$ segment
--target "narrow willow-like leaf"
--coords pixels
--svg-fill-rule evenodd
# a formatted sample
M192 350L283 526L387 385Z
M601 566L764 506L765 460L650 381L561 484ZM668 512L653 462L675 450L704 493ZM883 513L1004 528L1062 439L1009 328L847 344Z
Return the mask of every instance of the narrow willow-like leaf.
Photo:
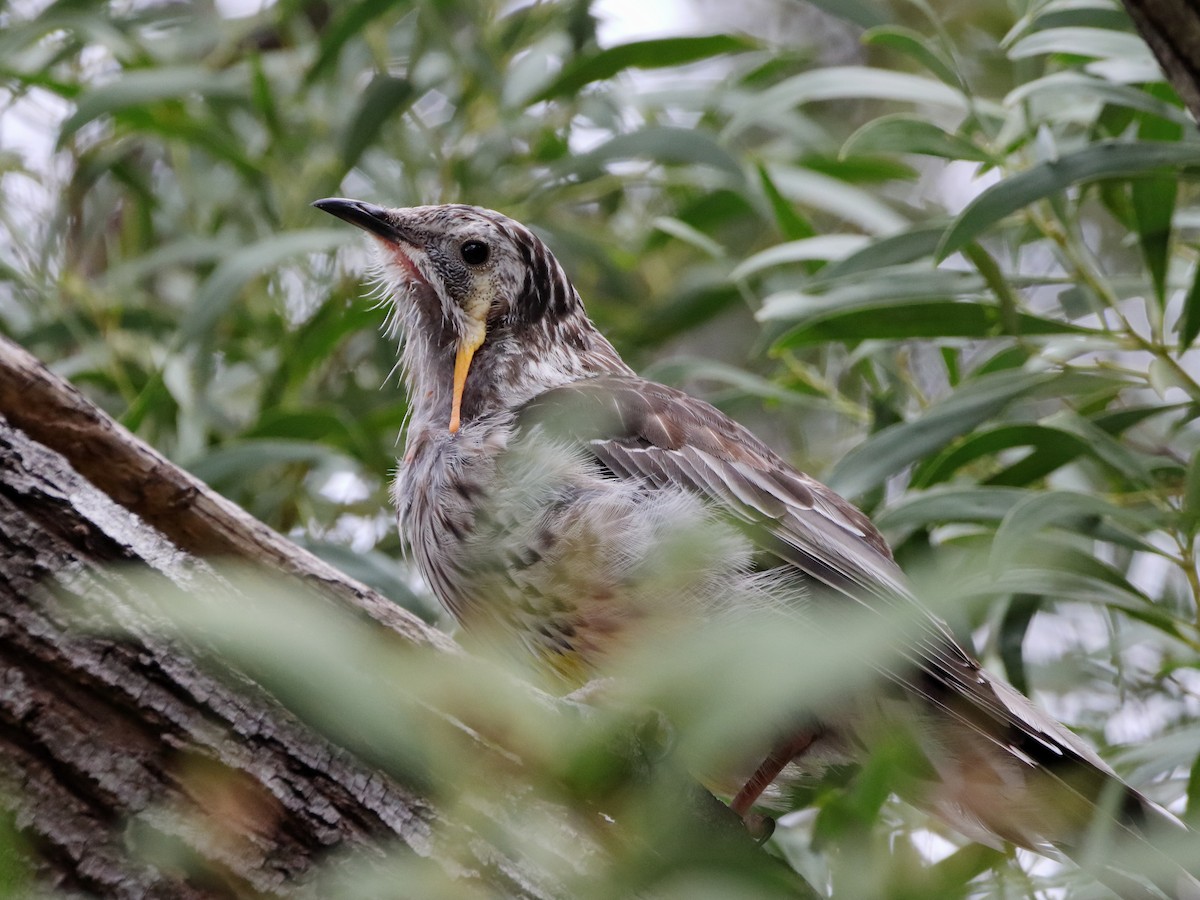
M1054 378L1053 374L1019 371L997 373L962 384L956 392L914 419L895 424L876 433L845 455L828 476L827 483L842 494L856 495L880 485L889 476L901 473L906 467L943 447L953 439L972 430L1017 398L1046 384Z
M947 523L961 522L998 523L1021 500L1035 494L1032 489L1007 487L974 486L970 487L940 487L920 492L909 493L874 515L876 525L888 533L906 533L912 530Z
M1186 795L1187 799L1186 818L1193 828L1200 826L1200 755L1197 755L1192 763L1189 773Z
M321 32L318 56L305 75L305 84L315 84L332 69L346 44L364 31L368 23L388 12L394 5L394 0L358 0L358 2L338 4L339 15Z
M991 457L1014 448L1027 448L1058 453L1060 465L1088 451L1088 445L1082 438L1061 430L1034 423L1004 424L973 434L948 448L944 452L930 460L915 473L913 479L913 487L927 487L949 479L962 468L984 457Z
M943 82L959 90L963 90L964 86L954 67L953 61L945 55L929 40L928 36L906 27L894 25L887 25L870 29L863 35L861 40L865 45L886 47L906 55L918 62Z
M348 461L332 447L323 443L311 441L274 439L257 439L226 443L223 447L211 449L203 456L188 462L187 467L197 477L209 483L218 484L247 472L259 472L269 466L287 463L305 463L311 466L334 463L343 468L349 465Z
M1178 190L1177 179L1168 175L1135 179L1130 184L1131 198L1139 245L1154 288L1155 296L1160 307L1165 306L1167 269L1168 268L1172 221ZM1153 117L1146 117L1139 123L1138 136L1142 140L1178 141L1184 133L1180 125Z
M1103 4L1102 0L1066 0L1066 2L1052 2L1036 6L1020 18L1010 31L1001 41L1001 47L1010 47L1023 36L1033 32L1066 27L1084 27L1128 31L1131 26L1128 15L1118 8Z
M759 177L760 185L770 205L776 224L785 238L793 241L814 236L816 232L810 222L793 208L792 203L781 193L764 165L759 164L755 167Z
M855 342L868 339L899 340L918 338L968 338L981 339L1006 333L1006 317L998 304L981 302L940 301L916 302L898 296L894 303L848 309L832 308L804 317L803 324L785 333L774 345L778 348L789 348L835 341ZM1089 333L1085 329L1060 321L1022 313L1017 316L1018 333L1027 336Z
M1103 28L1083 27L1062 27L1037 31L1017 41L1008 51L1009 59L1020 59L1052 53L1060 53L1099 58L1144 59L1152 55L1144 40L1135 34Z
M783 291L767 296L758 315L759 320L792 319L805 319L827 313L847 312L860 307L928 300L939 301L978 295L986 289L985 281L976 274L946 269L930 270L897 268L885 278L859 280L840 276L835 280L819 279L809 283L809 291Z
M996 534L992 552L994 566L1002 568L1007 561L1018 559L1040 531L1051 526L1075 527L1080 523L1105 519L1128 528L1134 534L1142 534L1153 530L1155 522L1131 510L1120 507L1099 496L1070 491L1059 490L1033 494L1014 506L1005 516ZM1157 552L1149 542L1140 541L1146 551Z
M872 2L868 0L809 0L812 6L852 23L862 28L870 28L885 24L891 19L891 14L885 5Z
M1156 171L1200 166L1200 144L1145 141L1106 141L1097 143L1004 179L986 189L967 206L948 230L937 252L939 261L959 250L1006 216L1034 202L1065 190L1073 185L1104 178L1137 176Z
M627 69L655 69L682 65L705 59L754 49L756 45L746 38L725 33L703 36L662 38L628 43L604 49L594 55L580 58L570 63L532 102L537 102L575 93L589 84L610 78Z
M381 74L374 77L359 98L357 107L348 125L342 134L341 148L342 164L347 170L356 164L364 151L374 142L380 131L398 111L408 106L415 98L415 92L410 79Z
M1011 598L1000 623L997 638L998 651L1005 668L1005 672L1011 684L1024 693L1030 692L1024 655L1024 641L1032 620L1041 607L1041 596L1034 594L1016 594Z
M301 254L321 252L349 243L354 236L337 229L310 229L282 233L244 248L226 258L205 282L197 293L189 312L180 324L180 335L186 341L205 339L217 321L228 308L247 281L259 274L274 268L285 260Z
M1065 71L1053 73L1017 86L1003 99L1004 107L1015 108L1027 101L1035 100L1045 94L1052 95L1055 99L1074 98L1137 110L1183 126L1191 126L1191 119L1182 108L1152 95L1139 87L1124 85L1077 71Z
M869 191L815 171L797 166L777 166L770 169L774 184L785 197L826 212L855 225L870 234L884 235L900 231L908 227L910 223L904 215Z
M813 405L824 405L827 401L813 389L803 390L784 386L735 366L709 359L694 357L673 358L647 367L644 374L648 377L665 383L678 385L690 381L701 381L729 388L738 393L792 404Z
M1185 298L1182 314L1177 325L1180 353L1188 350L1200 332L1200 263L1194 269L1190 286Z
M79 97L74 111L60 127L59 145L86 124L104 115L165 100L179 100L191 97L217 97L225 99L249 99L248 89L235 72L216 72L200 66L179 66L127 71L116 79L86 92Z
M654 227L660 231L694 247L709 256L718 259L725 256L725 248L719 243L698 229L676 218L663 216L655 218L652 223Z
M740 163L709 134L676 127L650 126L640 130L615 136L589 152L570 158L559 167L563 173L577 173L585 177L596 177L607 163L627 159L640 159L669 164L693 164L710 166L733 176L740 181L743 175Z
M731 280L741 280L770 268L797 262L841 259L869 244L870 239L864 235L844 234L827 234L780 244L757 253L741 262L730 273Z
M979 162L991 162L989 155L968 141L945 131L930 121L904 114L896 114L873 119L864 125L847 139L840 152L844 155L867 153L894 153L927 155L952 160L967 160Z
M935 219L898 233L877 239L861 250L839 261L831 263L822 273L824 277L832 278L868 272L912 262L933 255L945 233L948 222Z
M735 136L756 125L767 125L782 112L808 103L849 99L870 99L943 106L961 113L967 112L970 105L962 92L938 80L922 76L861 66L847 66L815 69L787 79L773 86L755 98L755 102L744 104L736 110L724 133L726 137Z
M1181 509L1181 521L1183 525L1189 532L1194 533L1200 528L1200 449L1192 455L1187 471Z

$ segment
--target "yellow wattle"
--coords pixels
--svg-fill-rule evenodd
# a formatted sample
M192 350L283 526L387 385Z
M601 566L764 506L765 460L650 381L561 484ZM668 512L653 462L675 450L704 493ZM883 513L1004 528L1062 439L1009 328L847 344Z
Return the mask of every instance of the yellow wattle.
M472 359L477 349L483 342L486 333L486 329L482 322L474 322L479 327L471 329L471 333L460 343L456 355L452 391L452 406L449 424L449 432L453 434L458 431L461 423L461 405L466 379Z

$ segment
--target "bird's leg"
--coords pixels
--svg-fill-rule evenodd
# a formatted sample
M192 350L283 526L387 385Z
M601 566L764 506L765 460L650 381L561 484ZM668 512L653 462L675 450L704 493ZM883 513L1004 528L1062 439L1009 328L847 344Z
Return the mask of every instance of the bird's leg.
M731 809L740 816L751 834L763 841L774 831L774 821L769 817L751 813L751 809L768 786L775 780L790 761L808 749L819 734L815 731L801 731L778 743L738 792L730 805Z

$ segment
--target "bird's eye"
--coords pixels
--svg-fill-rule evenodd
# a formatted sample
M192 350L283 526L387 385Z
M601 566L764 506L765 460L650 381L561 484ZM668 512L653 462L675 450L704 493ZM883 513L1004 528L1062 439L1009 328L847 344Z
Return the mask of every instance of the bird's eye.
M462 258L467 264L475 266L481 265L487 262L490 254L490 249L487 243L477 240L467 240L461 245L460 252Z

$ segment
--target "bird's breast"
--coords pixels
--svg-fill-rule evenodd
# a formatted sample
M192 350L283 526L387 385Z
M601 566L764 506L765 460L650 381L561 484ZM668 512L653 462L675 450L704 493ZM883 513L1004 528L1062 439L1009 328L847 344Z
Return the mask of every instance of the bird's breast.
M466 424L454 437L429 431L410 436L407 457L394 489L401 530L425 579L444 606L471 632L491 632L504 642L527 651L570 683L587 678L632 634L646 633L652 619L660 624L706 617L737 596L737 585L750 566L750 550L744 535L715 517L700 497L685 491L650 486L635 479L616 477L581 446L546 436L539 428L520 435L508 427L490 433Z

